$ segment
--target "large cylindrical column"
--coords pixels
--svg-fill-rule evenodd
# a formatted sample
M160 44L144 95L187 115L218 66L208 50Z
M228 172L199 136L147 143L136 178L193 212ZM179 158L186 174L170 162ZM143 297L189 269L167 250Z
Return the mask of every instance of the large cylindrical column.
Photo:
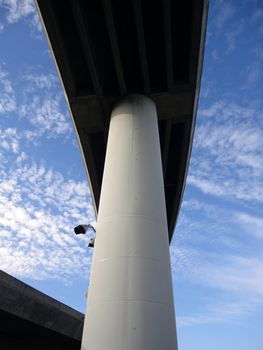
M177 350L177 345L168 235L161 157L156 108L152 100L140 95L132 95L117 105L112 112L98 216L96 239L92 265L86 315L81 350Z

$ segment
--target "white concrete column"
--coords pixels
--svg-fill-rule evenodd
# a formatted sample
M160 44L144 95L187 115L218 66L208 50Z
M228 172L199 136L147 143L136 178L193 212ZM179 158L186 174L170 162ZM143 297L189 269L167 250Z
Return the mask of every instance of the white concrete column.
M141 95L132 95L117 105L112 112L98 216L96 239L91 273L87 308L81 350L177 350L177 345L168 235L161 157L156 108L153 101Z

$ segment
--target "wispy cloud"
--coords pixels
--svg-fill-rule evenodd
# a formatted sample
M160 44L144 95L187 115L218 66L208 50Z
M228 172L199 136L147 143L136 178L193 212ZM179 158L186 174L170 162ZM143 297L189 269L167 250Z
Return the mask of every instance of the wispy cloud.
M262 255L253 258L246 254L239 253L233 254L229 251L222 254L216 247L217 241L214 245L210 245L210 251L198 248L190 247L186 245L182 245L177 242L177 246L171 247L171 252L172 262L175 279L180 281L181 285L185 279L192 289L203 291L203 299L199 303L200 311L194 311L191 313L178 315L177 322L182 326L188 326L196 324L203 324L223 322L224 323L242 322L245 316L250 315L255 312L255 309L263 309L263 268Z
M261 67L259 63L260 62L255 62L254 64L249 66L247 69L247 82L249 85L250 88L252 84L253 86L261 77Z
M43 143L48 139L53 139L63 135L63 140L72 135L72 128L58 80L52 73L43 74L40 67L32 68L24 69L23 73L16 79L16 96L9 74L2 67L0 71L0 112L7 117L2 120L0 134L0 175L1 179L0 192L0 268L20 278L45 279L54 278L63 280L66 284L77 276L87 278L91 256L87 251L88 237L76 237L73 232L74 225L94 221L93 205L86 181L78 181L68 176L63 175L57 170L52 167L47 167L41 158L36 162L27 150L42 138ZM17 13L10 12L9 22L16 21L22 16L31 13L30 6L17 9Z
M6 18L8 23L14 23L16 22L22 18L24 18L34 13L35 9L34 4L32 0L0 0L0 5L7 9L7 14Z
M240 22L234 24L233 29L227 32L226 33L227 46L226 53L228 54L234 51L236 47L236 44L238 37L239 39L244 30L244 21L241 20Z
M64 105L65 103L58 79L53 73L48 73L44 74L37 69L35 71L31 68L28 72L21 77L21 82L23 85L24 97L19 110L19 115L27 120L34 128L24 133L25 137L31 140L37 140L40 136L44 135L48 138L55 138L60 135L62 135L67 138L71 135L72 129L68 112Z
M0 0L0 6L6 10L6 21L8 24L12 24L16 23L21 20L27 20L29 24L33 27L38 31L42 31L41 23L40 23L38 14L36 12L35 5L33 0Z
M19 277L28 277L34 279L47 279L52 278L61 279L66 283L76 276L80 278L88 273L91 258L87 250L88 237L76 237L73 232L74 225L94 221L94 212L86 182L78 182L72 179L67 179L58 172L51 168L47 169L43 166L31 161L28 155L23 151L18 152L19 144L14 153L1 144L8 160L8 164L1 162L0 172L1 176L0 197L0 267L4 270ZM15 130L7 129L2 133L5 137L16 135Z
M261 60L259 61L263 60L263 46L259 45L258 44L255 48L254 47L252 51L255 55L257 60ZM263 30L262 33L263 35Z
M247 214L248 213L237 213L236 216L237 221L244 227L245 227L246 231L258 238L263 238L263 219L260 217L255 216Z
M249 301L245 299L229 298L234 300L225 299L223 296L220 301L218 299L216 303L206 304L201 312L190 315L181 316L177 317L177 325L181 327L197 325L218 324L218 323L229 324L239 324L243 322L244 318L250 315L254 312L260 307L262 307L262 303L258 297L254 300L249 299Z
M16 100L14 91L12 85L11 80L10 80L7 72L0 66L0 113L5 113L14 111L16 107Z
M48 96L44 97L39 95L33 97L31 101L27 103L22 105L20 109L20 116L27 118L28 122L34 126L35 130L24 134L29 139L34 139L39 137L45 134L49 138L53 138L59 135L66 135L68 138L72 131L69 122L69 120L61 110L61 97L54 97Z
M39 68L35 69L32 67L25 73L16 79L16 89L18 97L16 97L12 82L7 71L0 67L0 113L6 116L12 112L12 120L16 119L17 132L19 136L39 144L40 138L45 135L46 138L55 138L63 134L64 139L69 139L72 133L72 129L69 116L57 77L52 73L43 74ZM24 120L23 125L19 126L19 117Z
M213 59L213 60L218 61L219 59L219 55L216 49L213 49L211 53L211 55Z
M23 137L28 140L39 144L41 136L48 138L56 138L59 136L63 136L65 140L70 138L72 134L72 129L71 122L68 111L65 105L65 102L58 79L53 73L49 73L43 74L39 68L35 69L32 67L25 73L16 79L16 89L18 97L16 97L12 82L7 71L0 66L0 113L6 116L10 113L13 113L13 119L17 118L17 130L19 137ZM23 118L28 124L24 122L21 129L19 126L19 117Z
M246 297L251 294L255 297L262 297L263 293L263 263L262 259L236 255L226 255L225 257L220 259L220 264L216 263L203 265L201 269L200 275L204 282L209 286L226 292L237 293ZM217 255L215 259L219 259Z
M257 8L252 14L251 18L253 22L262 22L263 18L263 9L261 8Z
M259 310L263 310L263 257L261 248L263 241L263 222L260 216L251 215L244 211L238 211L234 208L221 206L218 202L214 204L196 199L191 193L191 199L186 199L183 203L176 234L171 246L171 256L175 287L180 283L181 288L189 288L203 294L196 305L192 305L192 311L183 311L177 312L177 322L179 326L188 326L219 323L230 324L244 322L246 318Z
M235 11L235 9L233 5L228 1L218 1L217 8L216 26L219 28L222 28L225 23L234 15Z
M203 192L214 196L225 197L234 199L255 200L263 203L263 134L259 125L261 122L262 110L240 106L234 103L231 103L226 100L222 100L213 104L205 109L201 109L199 113L199 124L197 127L193 150L194 154L192 158L189 175L187 179L188 183L198 188ZM250 185L247 186L248 180Z
M35 92L35 89L44 91L46 90L51 91L58 88L58 83L57 85L58 77L51 73L33 72L35 71L31 68L27 73L22 76L21 81L25 84L24 89L25 91L26 89L26 93L30 93Z
M19 137L16 129L14 128L6 128L8 129L0 130L0 148L2 148L2 150L12 152L16 154L18 153L19 149ZM2 155L3 157L3 152Z

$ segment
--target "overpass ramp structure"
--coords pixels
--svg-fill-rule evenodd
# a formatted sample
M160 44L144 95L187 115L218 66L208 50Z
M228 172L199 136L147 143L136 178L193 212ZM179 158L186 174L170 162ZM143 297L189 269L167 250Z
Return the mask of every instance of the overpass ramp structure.
M169 248L182 199L192 144L201 77L208 7L208 0L175 1L167 0L71 0L59 1L35 0L42 20L66 95L86 167L98 221L90 281L89 295L82 342L82 350L135 350L156 349L176 350L177 344Z

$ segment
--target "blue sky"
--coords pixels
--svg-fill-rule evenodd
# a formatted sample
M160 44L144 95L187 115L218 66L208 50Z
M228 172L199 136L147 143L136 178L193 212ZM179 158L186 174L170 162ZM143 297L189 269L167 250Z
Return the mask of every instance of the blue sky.
M246 350L262 350L263 298L263 175L263 3L259 0L243 0L235 1L211 0L210 7L202 84L193 150L184 198L171 249L179 348L183 350ZM91 222L95 219L85 173L77 141L58 77L32 1L26 0L0 0L0 178L0 268L59 300L81 311L85 310L85 293L88 287L88 277L91 260L91 252L87 246L89 237L74 237L73 227L82 222Z

